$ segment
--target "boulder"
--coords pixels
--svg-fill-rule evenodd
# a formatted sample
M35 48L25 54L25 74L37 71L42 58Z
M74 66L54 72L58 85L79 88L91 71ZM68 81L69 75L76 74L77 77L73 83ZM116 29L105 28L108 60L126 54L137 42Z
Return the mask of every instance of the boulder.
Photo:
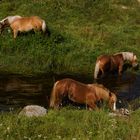
M121 109L117 109L116 111L109 113L109 116L113 116L126 117L130 115L130 111L128 109L124 108L119 108Z
M25 106L20 112L19 115L28 116L26 117L31 117L36 116L34 117L43 116L47 113L47 110L43 107L36 105L29 105Z

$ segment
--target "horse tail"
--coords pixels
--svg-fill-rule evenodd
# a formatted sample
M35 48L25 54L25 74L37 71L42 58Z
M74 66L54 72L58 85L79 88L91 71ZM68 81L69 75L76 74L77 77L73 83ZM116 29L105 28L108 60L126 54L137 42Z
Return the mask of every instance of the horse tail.
M49 34L51 34L49 29L48 28L48 27L43 19L42 27L42 31L49 36L51 35Z
M50 107L52 107L52 109L55 105L56 97L56 87L59 81L57 81L54 85L52 91L50 99Z
M45 32L46 32L46 24L44 20L43 19L42 27L42 31Z
M97 79L99 71L100 61L100 60L96 62L94 73L94 79Z

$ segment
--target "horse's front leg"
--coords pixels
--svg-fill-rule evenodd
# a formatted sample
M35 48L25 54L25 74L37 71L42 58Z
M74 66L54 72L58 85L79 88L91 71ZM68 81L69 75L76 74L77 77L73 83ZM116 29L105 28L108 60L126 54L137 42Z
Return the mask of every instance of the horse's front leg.
M98 110L98 108L96 104L92 102L91 102L89 103L88 104L88 108L90 111L94 110Z
M119 77L120 75L121 77L123 68L123 63L120 63L118 70Z
M13 30L14 38L16 38L18 34L18 30Z
M101 77L104 77L105 75L104 69L102 68L100 68L101 72Z

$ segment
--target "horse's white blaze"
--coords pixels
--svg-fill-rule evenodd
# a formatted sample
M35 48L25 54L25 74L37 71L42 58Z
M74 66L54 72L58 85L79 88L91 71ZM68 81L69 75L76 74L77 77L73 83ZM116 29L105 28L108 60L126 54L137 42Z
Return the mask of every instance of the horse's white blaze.
M113 107L114 112L116 109L116 102L114 102Z

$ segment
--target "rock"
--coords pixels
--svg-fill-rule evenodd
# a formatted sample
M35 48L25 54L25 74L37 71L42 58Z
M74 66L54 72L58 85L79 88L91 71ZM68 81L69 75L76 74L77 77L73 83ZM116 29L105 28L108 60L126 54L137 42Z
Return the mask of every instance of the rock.
M29 105L25 106L20 112L19 115L28 116L26 117L31 117L36 116L34 117L43 116L47 113L47 110L43 107L36 105Z
M128 109L124 108L120 108L119 111L120 114L129 116L130 115L130 111Z
M121 109L118 109L114 112L108 113L110 114L108 115L113 117L114 116L125 117L130 115L130 111L128 109L124 108L119 108Z

